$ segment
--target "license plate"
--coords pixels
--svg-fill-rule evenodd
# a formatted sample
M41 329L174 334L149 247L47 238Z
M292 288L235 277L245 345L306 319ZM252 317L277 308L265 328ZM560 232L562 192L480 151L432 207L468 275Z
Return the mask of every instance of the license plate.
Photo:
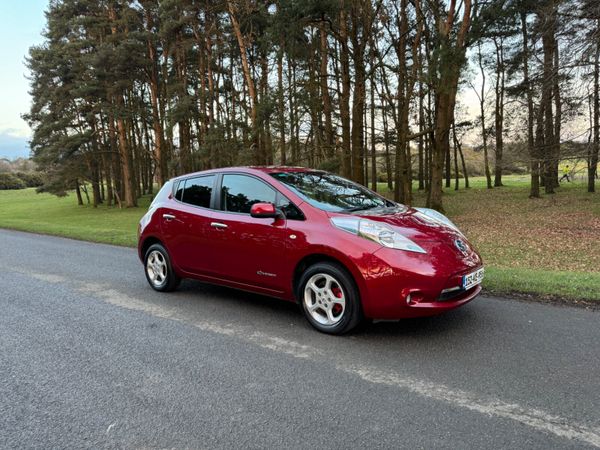
M465 291L481 283L484 277L484 268L480 268L479 270L463 276L462 282L462 286Z

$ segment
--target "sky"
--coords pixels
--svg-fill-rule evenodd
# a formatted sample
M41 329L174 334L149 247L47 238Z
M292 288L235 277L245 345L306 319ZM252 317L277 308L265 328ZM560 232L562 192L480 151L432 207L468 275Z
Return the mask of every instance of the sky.
M47 0L0 0L0 77L0 158L13 159L20 156L27 157L29 152L28 140L32 134L26 122L21 119L21 115L29 111L30 101L28 81L26 77L28 71L25 65L25 60L29 47L39 44L43 41L41 34L44 28L45 22L44 12L47 6Z

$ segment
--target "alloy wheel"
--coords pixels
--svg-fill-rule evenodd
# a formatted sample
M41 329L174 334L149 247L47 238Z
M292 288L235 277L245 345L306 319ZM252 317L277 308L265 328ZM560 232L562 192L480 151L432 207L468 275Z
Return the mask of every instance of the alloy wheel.
M346 297L342 288L341 283L337 281L335 277L325 273L319 273L312 276L305 285L304 294L304 301L307 311L314 320L323 325L329 326L337 324L343 318L346 307Z
M146 263L146 270L150 281L155 287L159 287L164 284L167 277L168 270L166 258L160 251L154 250L148 255Z

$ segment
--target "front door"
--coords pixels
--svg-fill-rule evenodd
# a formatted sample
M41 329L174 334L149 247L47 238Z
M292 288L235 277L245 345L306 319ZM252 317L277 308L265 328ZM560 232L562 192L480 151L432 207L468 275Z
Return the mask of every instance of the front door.
M260 287L278 292L282 292L288 288L289 280L284 274L286 249L285 241L287 224L285 218L254 218L250 216L250 208L255 203L276 203L277 193L273 188L261 180L248 175L234 174L223 174L222 179L220 197L220 211L213 211L214 215L211 223L215 260L214 258L215 269L227 280L246 285Z

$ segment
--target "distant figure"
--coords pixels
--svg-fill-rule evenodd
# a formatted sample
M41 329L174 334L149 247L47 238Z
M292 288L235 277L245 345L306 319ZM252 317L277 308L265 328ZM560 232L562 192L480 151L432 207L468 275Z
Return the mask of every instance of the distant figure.
M570 170L569 165L565 165L567 166L563 167L563 175L559 181L559 182L563 182L561 181L566 178L567 182L570 182Z

